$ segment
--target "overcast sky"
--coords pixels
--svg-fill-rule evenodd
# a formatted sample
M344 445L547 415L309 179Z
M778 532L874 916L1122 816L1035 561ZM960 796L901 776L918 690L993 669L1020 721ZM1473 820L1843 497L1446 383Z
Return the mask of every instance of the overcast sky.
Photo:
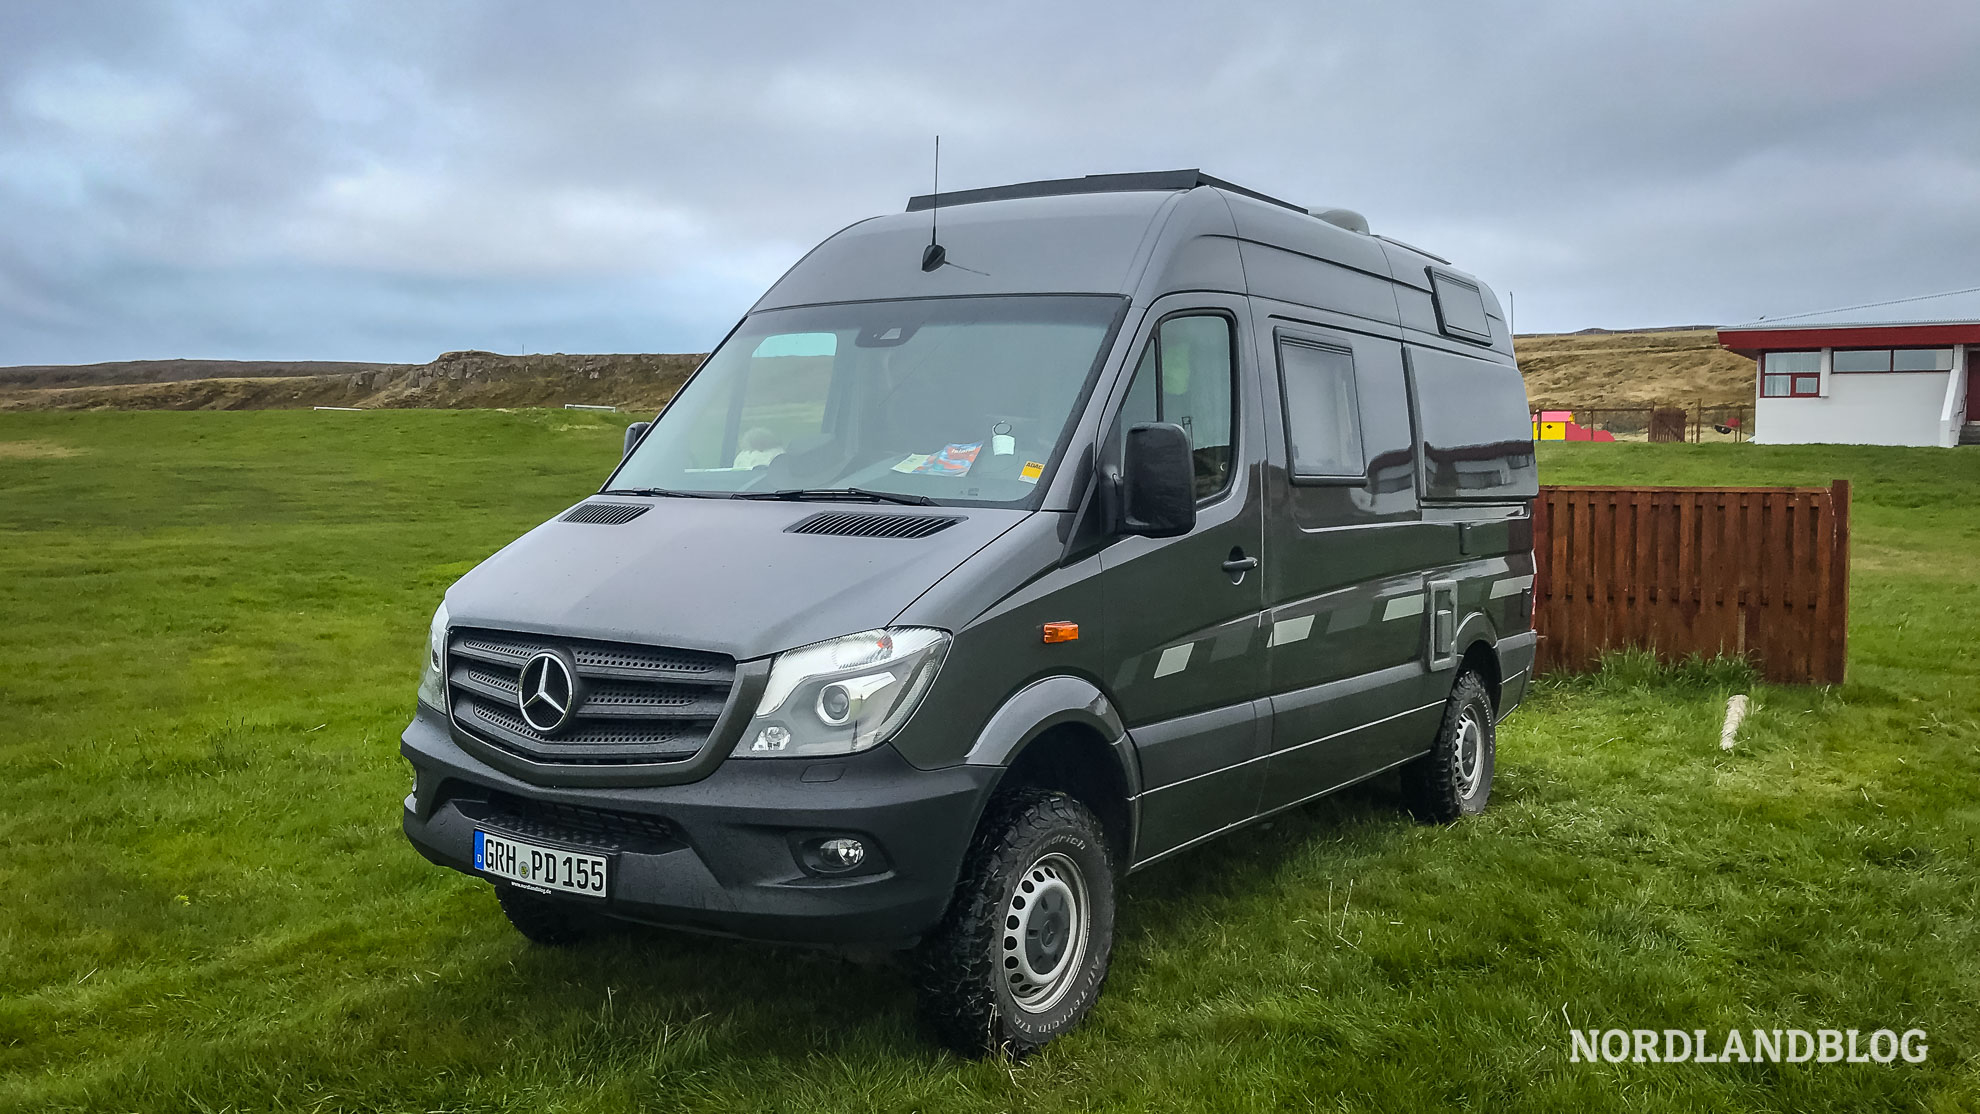
M1720 322L1980 285L1980 2L1661 2L1134 4L500 3L268 3L17 0L0 7L0 364L181 357L425 361L443 350L704 351L804 249L841 227L927 190L931 136L941 133L947 188L1100 172L1193 167L1302 204L1359 208L1376 229L1447 256L1515 296L1521 332Z

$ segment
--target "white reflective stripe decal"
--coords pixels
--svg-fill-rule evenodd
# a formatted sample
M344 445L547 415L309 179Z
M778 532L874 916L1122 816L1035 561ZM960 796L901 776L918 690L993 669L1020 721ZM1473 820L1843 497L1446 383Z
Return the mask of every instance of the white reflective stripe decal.
M1315 618L1312 614L1278 621L1273 624L1269 645L1274 647L1299 641L1309 637Z
M1517 594L1533 584L1533 576L1522 576L1498 580L1493 585L1489 594L1490 598L1497 599Z
M1424 596L1421 592L1405 596L1397 597L1388 601L1382 616L1384 621L1419 615L1424 611Z
M1195 643L1187 643L1165 649L1158 660L1153 676L1158 679L1165 676L1183 671L1187 666Z

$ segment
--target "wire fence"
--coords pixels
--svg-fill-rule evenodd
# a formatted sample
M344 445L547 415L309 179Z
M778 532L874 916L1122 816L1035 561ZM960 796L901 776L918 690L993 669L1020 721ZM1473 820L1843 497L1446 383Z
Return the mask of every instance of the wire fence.
M1751 405L1708 405L1701 402L1690 406L1665 405L1538 408L1532 412L1534 440L1557 441L1685 443L1743 442L1752 438L1754 413Z

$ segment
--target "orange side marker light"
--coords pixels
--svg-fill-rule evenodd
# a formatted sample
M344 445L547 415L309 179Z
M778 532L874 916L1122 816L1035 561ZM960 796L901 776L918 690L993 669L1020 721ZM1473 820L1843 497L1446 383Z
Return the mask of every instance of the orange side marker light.
M1079 637L1079 626L1076 622L1062 621L1052 621L1044 624L1042 628L1042 641L1046 643L1054 643L1076 641Z

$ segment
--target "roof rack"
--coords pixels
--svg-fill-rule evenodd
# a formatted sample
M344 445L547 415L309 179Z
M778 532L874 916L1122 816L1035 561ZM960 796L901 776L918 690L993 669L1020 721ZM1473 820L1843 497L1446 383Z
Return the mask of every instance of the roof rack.
M1298 205L1207 175L1196 169L1166 171L1087 175L1079 178L1045 180L910 197L906 212L916 212L935 208L938 200L941 207L1011 199L1113 192L1184 191L1203 186L1218 188L1305 214L1308 210Z

